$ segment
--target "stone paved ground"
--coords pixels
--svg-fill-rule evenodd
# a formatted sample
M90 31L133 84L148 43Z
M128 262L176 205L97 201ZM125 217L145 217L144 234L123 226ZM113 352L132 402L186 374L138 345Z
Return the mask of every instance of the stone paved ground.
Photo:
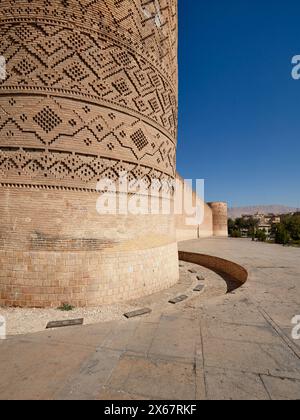
M15 336L0 342L0 399L185 399L300 399L300 341L293 341L291 337L291 319L300 312L300 271L299 264L300 250L272 245L253 243L247 240L213 239L180 243L180 249L223 257L244 265L249 271L249 281L242 287L227 295L225 283L216 275L210 276L202 295L194 294L192 289L197 279L183 284L190 298L183 303L175 306L163 302L168 293L160 295L151 315L135 320L114 321L105 323L50 331L22 336ZM185 263L181 275L186 276L190 265ZM154 303L146 298L140 304ZM179 286L173 293L181 291Z

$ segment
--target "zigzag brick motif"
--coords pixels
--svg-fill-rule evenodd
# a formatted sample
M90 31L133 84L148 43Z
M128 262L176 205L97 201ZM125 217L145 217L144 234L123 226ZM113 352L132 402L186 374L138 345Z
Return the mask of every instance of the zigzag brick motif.
M115 177L117 167L122 166L136 179L151 176L155 172L158 177L174 178L177 128L177 5L175 0L103 0L57 1L39 0L11 2L4 0L0 2L0 23L1 37L0 52L7 60L7 79L0 82L0 176L3 183L45 185L54 185L71 188L92 188L108 172Z

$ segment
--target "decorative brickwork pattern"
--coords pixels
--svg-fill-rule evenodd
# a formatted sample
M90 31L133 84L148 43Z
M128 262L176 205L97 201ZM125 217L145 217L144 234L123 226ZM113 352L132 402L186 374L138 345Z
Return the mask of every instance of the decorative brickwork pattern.
M113 177L120 164L136 178L134 171L140 168L141 177L148 176L154 168L159 179L164 175L170 178L175 177L175 163L177 120L177 33L176 0L149 1L145 0L48 1L38 0L10 2L4 0L0 2L0 19L1 37L0 54L7 59L7 79L0 82L0 173L6 184L14 183L41 185L54 185L72 188L91 188L109 172Z
M178 280L178 258L173 216L169 215L118 216L100 215L96 212L97 182L105 178L117 182L121 173L127 172L131 185L140 180L149 187L156 179L173 192L174 187L169 183L175 178L176 168L175 164L177 127L177 0L0 0L0 54L6 58L7 77L0 84L0 305L35 307L58 306L65 302L78 306L96 305L127 300L149 294L170 286Z
M104 177L116 179L120 171L127 171L135 179L140 179L148 176L148 180L155 177L172 179L175 168L175 148L172 142L164 137L159 131L145 124L135 117L130 119L122 113L102 108L100 114L98 105L80 106L72 101L59 98L53 98L13 97L9 99L0 95L0 170L2 182L16 182L18 176L24 183L45 184L78 188L95 188L97 181ZM138 168L141 175L137 175ZM71 110L76 105L77 109Z

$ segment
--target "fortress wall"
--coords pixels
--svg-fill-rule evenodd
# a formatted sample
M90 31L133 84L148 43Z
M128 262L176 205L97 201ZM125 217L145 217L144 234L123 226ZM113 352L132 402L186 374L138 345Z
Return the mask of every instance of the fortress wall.
M177 0L168 0L78 1L49 1L38 0L14 2L3 0L0 4L0 27L1 35L0 54L7 59L7 77L0 85L0 304L16 306L57 306L64 302L79 306L116 302L135 298L161 290L177 282L179 276L175 226L173 217L159 215L121 216L100 215L96 212L97 182L104 179L118 182L120 173L127 172L129 181L135 182L141 180L149 187L153 180L172 181L175 177L175 162L177 131Z
M195 225L189 226L186 219L192 217L184 211L181 215L175 215L176 235L177 241L182 241L192 239L202 238L209 237L213 236L213 224L212 211L210 207L199 198L194 190L193 191L188 185L187 188L191 192L192 196L192 200L193 206L199 206L204 209L204 219L200 225ZM184 180L177 174L176 178L183 188ZM183 197L182 198L182 208L184 208Z

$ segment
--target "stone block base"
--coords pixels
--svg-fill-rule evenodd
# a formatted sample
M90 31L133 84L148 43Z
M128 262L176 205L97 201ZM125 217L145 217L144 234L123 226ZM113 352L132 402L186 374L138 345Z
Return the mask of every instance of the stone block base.
M27 307L57 307L64 303L68 303L76 307L97 306L103 304L109 304L131 300L157 292L172 286L178 281L179 277L177 243L166 245L149 249L124 251L120 252L96 251L65 252L0 250L0 306Z

